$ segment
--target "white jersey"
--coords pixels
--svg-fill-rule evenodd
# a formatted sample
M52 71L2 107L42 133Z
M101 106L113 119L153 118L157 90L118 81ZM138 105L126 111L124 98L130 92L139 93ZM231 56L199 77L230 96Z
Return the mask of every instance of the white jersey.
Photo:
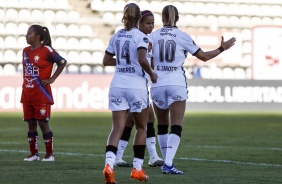
M147 50L149 42L149 37L138 29L138 28L134 28L129 31L127 31L124 29L119 30L116 34L111 37L109 44L106 50L107 54L114 55L116 56L116 70L110 86L110 88L127 88L136 89L147 90L147 81L145 71L143 71L138 61L138 54L137 56L138 49L143 48Z
M151 87L163 86L168 85L177 85L186 87L186 77L185 72L182 66L184 63L187 56L188 52L193 55L197 53L201 48L195 44L190 35L180 30L177 27L165 26L155 31L150 34L150 39L152 42L153 60L154 58L154 72L158 74L158 79L156 83L152 83Z

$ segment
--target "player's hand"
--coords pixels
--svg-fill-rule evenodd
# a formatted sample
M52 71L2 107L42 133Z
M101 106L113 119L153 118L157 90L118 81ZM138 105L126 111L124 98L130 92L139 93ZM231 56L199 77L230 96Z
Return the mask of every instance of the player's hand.
M150 76L152 83L156 83L158 78L158 76L154 71L152 76Z
M222 35L221 45L224 49L225 50L229 50L227 49L231 48L234 44L235 46L236 38L233 37L226 41L224 41L224 37Z
M49 78L49 79L42 80L41 82L44 86L52 84L55 80L53 78Z

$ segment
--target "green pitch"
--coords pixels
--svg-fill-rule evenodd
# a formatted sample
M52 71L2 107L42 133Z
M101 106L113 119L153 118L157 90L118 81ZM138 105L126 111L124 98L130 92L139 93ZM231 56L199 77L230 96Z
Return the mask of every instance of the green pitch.
M186 113L180 146L174 161L177 168L183 171L185 175L162 175L160 168L149 168L147 150L144 164L144 168L150 178L148 183L157 184L222 184L238 184L242 183L253 184L270 184L282 183L282 113ZM23 162L22 160L28 155L27 126L22 120L21 113L0 113L0 184L10 183L17 184L39 183L70 184L75 183L88 184L100 184L104 183L102 171L104 166L104 154L107 137L111 127L111 113L53 113L51 119L51 126L54 136L55 163L40 162ZM118 184L128 184L141 182L131 180L129 176L131 169L115 167L116 180ZM124 157L125 161L132 162L133 157L132 146L132 136ZM45 152L41 133L39 130L39 150L42 158Z

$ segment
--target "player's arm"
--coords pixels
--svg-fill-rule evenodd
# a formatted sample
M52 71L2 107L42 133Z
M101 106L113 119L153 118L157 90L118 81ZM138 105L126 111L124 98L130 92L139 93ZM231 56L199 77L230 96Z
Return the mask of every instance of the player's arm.
M153 83L155 83L157 81L157 77L156 73L154 73L146 57L147 53L147 52L146 48L144 48L140 47L139 49L138 47L138 61L143 70L148 74L149 74L150 77Z
M109 53L111 52L106 51L103 59L103 65L106 66L116 66L116 59L114 58L114 54Z
M218 48L214 50L205 52L200 49L194 54L194 56L201 60L205 62L217 56L222 52L229 49L230 48L235 44L236 40L237 39L233 37L226 41L225 42L223 37L222 36L221 44L222 45Z

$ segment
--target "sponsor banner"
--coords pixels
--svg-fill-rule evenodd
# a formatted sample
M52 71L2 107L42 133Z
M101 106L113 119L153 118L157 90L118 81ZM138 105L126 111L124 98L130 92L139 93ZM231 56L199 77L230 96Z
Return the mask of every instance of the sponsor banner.
M189 79L188 82L189 98L187 101L187 110L190 111L243 111L282 111L282 83L277 80L213 80ZM61 75L52 85L53 96L55 104L52 107L52 111L108 111L108 93L112 75ZM23 80L21 76L0 76L0 112L17 111L22 111L22 106L20 102L21 92L21 87Z
M252 31L253 38L252 39L252 60L253 58L252 65L252 72L253 70L252 77L254 79L260 79L265 80L263 79L274 80L282 80L282 54L281 50L282 44L282 26L259 26L253 28Z

